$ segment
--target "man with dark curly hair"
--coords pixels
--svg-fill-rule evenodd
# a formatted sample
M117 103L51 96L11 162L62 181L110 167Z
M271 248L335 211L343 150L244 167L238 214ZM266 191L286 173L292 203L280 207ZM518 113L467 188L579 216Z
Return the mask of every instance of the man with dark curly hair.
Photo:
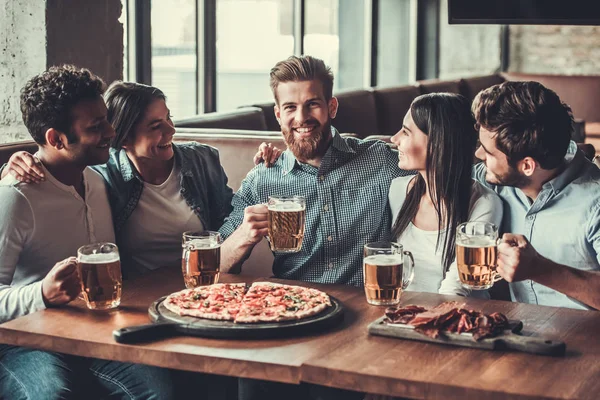
M104 82L88 70L69 66L53 67L30 80L21 91L21 109L25 125L39 147L36 157L46 180L39 184L21 183L10 175L0 181L0 202L5 210L0 216L0 323L37 311L66 304L77 297L81 289L74 256L79 246L96 242L111 242L115 240L110 209L103 178L87 166L105 163L109 156L109 143L116 133L107 119L107 108L102 97L105 86ZM94 379L100 392L112 398L171 399L173 390L169 371L153 367L77 357L0 344L0 398L56 399L78 398L74 371L87 371Z
M480 146L475 155L485 161L474 169L475 178L496 192L504 202L504 214L502 228L505 232L502 243L498 246L498 272L509 283L513 300L534 304L581 309L600 309L600 171L577 147L570 139L573 128L573 117L570 107L561 101L556 93L537 82L505 82L484 90L477 95L472 106L479 130Z

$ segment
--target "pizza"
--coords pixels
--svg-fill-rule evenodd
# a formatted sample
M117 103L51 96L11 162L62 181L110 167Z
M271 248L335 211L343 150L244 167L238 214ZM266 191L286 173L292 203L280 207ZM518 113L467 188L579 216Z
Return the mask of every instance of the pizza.
M172 294L165 299L164 304L167 309L181 316L189 316L208 319L232 321L239 323L275 322L302 319L319 313L326 309L331 303L329 296L325 293L315 289L268 282L254 282L248 291L245 284L217 284L190 289L186 289Z

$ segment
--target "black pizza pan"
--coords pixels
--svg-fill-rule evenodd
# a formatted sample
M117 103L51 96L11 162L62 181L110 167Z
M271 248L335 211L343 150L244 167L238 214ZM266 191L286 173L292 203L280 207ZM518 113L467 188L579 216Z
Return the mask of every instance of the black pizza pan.
M113 337L117 343L134 343L157 340L178 335L184 335L223 339L263 339L305 335L320 332L338 324L343 320L344 308L340 301L329 295L332 304L318 314L304 319L288 321L265 323L235 323L231 321L218 321L178 315L167 309L162 302L168 297L164 296L152 303L148 310L152 324L127 327L113 331Z

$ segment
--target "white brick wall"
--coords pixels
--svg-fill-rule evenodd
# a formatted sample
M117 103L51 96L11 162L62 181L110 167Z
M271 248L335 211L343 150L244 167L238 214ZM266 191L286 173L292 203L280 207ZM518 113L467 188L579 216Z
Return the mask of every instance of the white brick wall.
M0 0L0 143L29 139L30 137L22 122L19 104L19 92L29 78L46 68L46 56L45 45L46 41L45 24L45 2L37 0Z
M510 59L509 72L515 72L541 74L581 75L600 75L600 26L594 26L512 25L510 29Z

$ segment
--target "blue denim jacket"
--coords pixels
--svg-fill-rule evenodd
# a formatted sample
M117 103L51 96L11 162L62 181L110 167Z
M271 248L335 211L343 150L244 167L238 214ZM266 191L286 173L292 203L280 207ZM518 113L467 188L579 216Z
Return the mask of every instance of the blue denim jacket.
M189 206L199 218L206 229L218 230L232 209L231 202L233 191L227 184L227 177L220 163L218 150L212 147L194 142L188 143L173 143L175 162L180 168L180 177L181 193ZM143 188L143 181L127 156L124 150L111 149L109 160L106 164L93 167L105 180L113 216L115 232L117 236L138 204Z

